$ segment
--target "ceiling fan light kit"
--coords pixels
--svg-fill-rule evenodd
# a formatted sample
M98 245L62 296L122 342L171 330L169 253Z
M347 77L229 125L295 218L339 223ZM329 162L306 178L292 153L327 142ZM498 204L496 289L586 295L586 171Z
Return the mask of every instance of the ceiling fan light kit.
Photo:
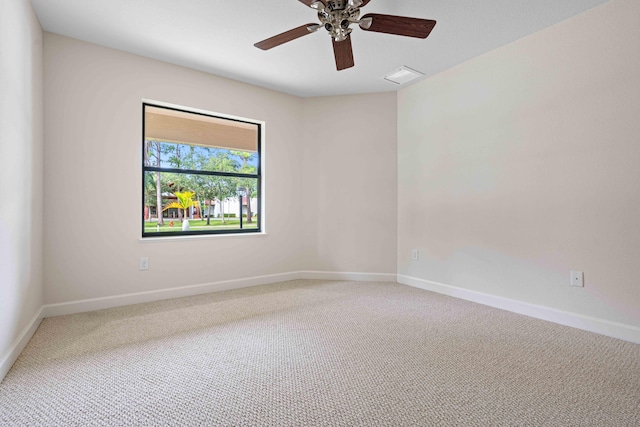
M267 50L324 28L332 38L336 67L338 71L346 69L354 66L353 52L350 37L353 30L351 24L357 24L362 30L418 38L426 38L435 26L436 21L417 18L380 14L368 14L360 18L360 8L367 5L370 0L298 0L307 6L316 10L320 24L306 24L256 43L254 46L263 50Z

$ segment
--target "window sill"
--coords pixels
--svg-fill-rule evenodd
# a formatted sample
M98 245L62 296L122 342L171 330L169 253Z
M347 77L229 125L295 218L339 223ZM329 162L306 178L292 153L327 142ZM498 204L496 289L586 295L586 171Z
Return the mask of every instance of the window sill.
M241 233L219 234L198 235L188 236L165 236L138 238L139 242L144 243L169 242L182 241L204 240L209 239L238 238L247 238L256 237L267 236L267 232L261 232L257 233Z

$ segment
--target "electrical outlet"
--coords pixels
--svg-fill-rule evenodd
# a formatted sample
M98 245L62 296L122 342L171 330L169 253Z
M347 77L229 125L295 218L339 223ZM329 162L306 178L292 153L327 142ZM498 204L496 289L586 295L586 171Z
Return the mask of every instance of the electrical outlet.
M419 258L419 253L418 249L413 249L412 252L412 260L418 260Z
M579 271L571 271L571 286L578 287L584 287L584 277L583 272Z
M148 257L141 257L139 261L139 269L142 270L148 270L149 266L148 261Z

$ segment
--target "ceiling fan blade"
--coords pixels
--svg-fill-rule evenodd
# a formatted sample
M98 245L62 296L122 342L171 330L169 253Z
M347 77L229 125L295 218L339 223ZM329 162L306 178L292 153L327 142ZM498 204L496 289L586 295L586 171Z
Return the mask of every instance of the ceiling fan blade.
M366 6L369 2L371 0L362 0L362 4L359 6L362 7Z
M354 66L354 62L352 46L351 42L350 35L347 35L346 39L342 41L338 42L334 39L332 40L336 65L338 71L346 69Z
M326 2L323 0L298 0L302 3L309 7L316 9L319 7L315 6L314 7L314 3L322 3L322 5L326 7Z
M263 50L267 50L275 47L298 38L312 33L323 27L313 23L310 23L279 34L259 42L253 45L256 47Z
M430 33L436 24L436 21L417 18L380 14L367 14L361 18L361 21L369 22L369 17L371 22L370 26L364 25L360 25L363 30L411 37L420 38L426 38Z

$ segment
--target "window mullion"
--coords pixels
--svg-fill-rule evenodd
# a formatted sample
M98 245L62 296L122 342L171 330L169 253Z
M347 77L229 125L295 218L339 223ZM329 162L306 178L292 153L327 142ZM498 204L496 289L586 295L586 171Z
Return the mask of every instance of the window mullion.
M148 166L144 166L143 169L146 172L163 172L168 173L187 174L198 175L221 176L229 177L248 178L257 178L260 176L257 174L248 174L232 172L212 171L195 170L183 169L167 168Z

